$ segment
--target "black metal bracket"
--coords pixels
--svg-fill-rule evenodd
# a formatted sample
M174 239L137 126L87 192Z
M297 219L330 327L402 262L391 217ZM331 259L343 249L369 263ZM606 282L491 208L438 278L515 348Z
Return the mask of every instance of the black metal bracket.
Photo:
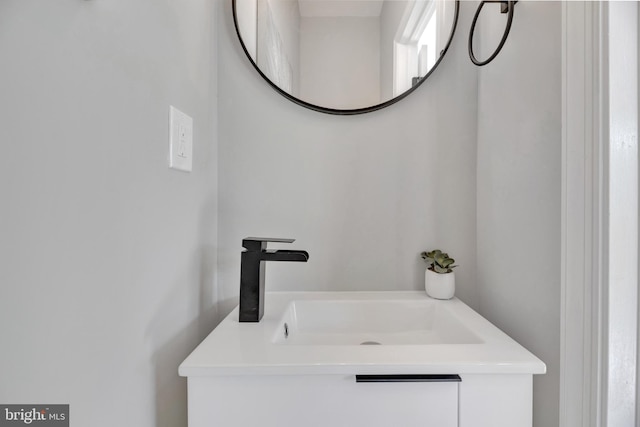
M504 14L509 12L509 2L507 1L499 1L501 4L501 13L503 13ZM519 1L515 0L511 2L514 6Z
M501 3L501 13L508 13L509 11L509 1L507 0L485 0L484 3ZM511 3L515 5L518 1L519 0L513 0Z

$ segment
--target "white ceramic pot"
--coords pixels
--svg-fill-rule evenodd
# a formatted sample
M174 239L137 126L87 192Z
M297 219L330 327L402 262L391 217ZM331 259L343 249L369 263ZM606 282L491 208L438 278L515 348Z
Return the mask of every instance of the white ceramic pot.
M425 289L427 294L431 297L436 299L447 300L453 298L455 291L455 276L454 272L442 274L437 273L426 268L425 275Z

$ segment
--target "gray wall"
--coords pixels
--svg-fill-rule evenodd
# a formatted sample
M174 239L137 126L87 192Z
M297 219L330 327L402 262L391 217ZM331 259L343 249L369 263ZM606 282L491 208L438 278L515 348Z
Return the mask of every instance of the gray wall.
M557 426L559 413L560 292L561 100L561 2L517 2L512 30L502 51L492 63L479 69L478 82L477 264L480 312L487 318L547 363L548 374L534 377L534 426L539 427ZM499 5L488 5L483 12L484 21L479 24L479 60L488 57L502 34L504 17L497 12Z
M70 403L72 426L186 426L186 381L177 376L177 366L215 324L214 268L217 234L215 116L215 83L214 6L209 0L178 2L166 0L53 1L43 0L3 0L0 4L0 140L4 151L0 159L0 337L0 403ZM190 174L167 169L168 109L171 103L194 118L194 171Z
M464 31L469 25L471 5L462 4L461 33L454 43L454 47L427 83L401 102L379 112L357 116L332 116L305 109L278 95L253 70L236 39L229 2L221 2L219 42L219 160L220 198L219 263L220 297L229 311L236 302L239 285L239 266L242 238L248 236L290 237L298 239L291 247L310 251L309 263L272 263L267 266L267 290L369 290L424 289L424 264L418 255L422 250L439 247L449 250L461 264L458 273L459 295L473 306L476 300L475 271L476 71L466 57Z
M495 62L479 70L466 57L466 36L476 3L463 1L458 33L446 58L425 84L405 100L382 111L361 116L336 117L305 110L278 95L256 75L236 40L229 2L198 0L178 4L167 0L50 2L43 0L4 0L0 5L0 138L6 153L0 157L0 260L0 335L0 402L70 402L75 424L98 426L121 424L124 415L131 426L186 426L186 382L176 376L177 365L237 301L240 242L248 234L299 238L293 246L310 250L309 264L273 264L267 268L267 287L272 290L381 290L422 288L424 267L417 253L432 247L446 248L458 259L458 296L546 361L550 373L535 379L535 424L541 427L558 425L560 167L560 3L518 2L511 38ZM166 169L168 104L175 105L195 118L194 173L188 174ZM480 42L489 47L502 27L496 22L493 30L484 24ZM214 25L216 8L219 14L219 29Z
M352 109L361 108L380 103L380 19L376 17L302 17L300 23L300 98L312 104L341 109Z

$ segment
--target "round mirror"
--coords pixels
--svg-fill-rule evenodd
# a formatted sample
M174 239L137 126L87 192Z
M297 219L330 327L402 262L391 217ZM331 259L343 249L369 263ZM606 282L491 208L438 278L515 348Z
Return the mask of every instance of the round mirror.
M243 48L256 69L274 89L292 101L313 110L334 114L356 114L374 111L392 104L405 97L425 81L442 60L452 40L458 19L459 0L233 0L234 23Z

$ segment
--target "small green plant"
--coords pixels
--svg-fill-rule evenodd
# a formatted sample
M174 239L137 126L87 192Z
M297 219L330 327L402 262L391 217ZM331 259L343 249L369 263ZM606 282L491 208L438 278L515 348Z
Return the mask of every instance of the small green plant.
M421 255L422 259L427 263L428 269L437 273L442 274L451 273L457 265L453 265L455 261L452 257L451 259L448 254L437 249L427 252L422 252Z

